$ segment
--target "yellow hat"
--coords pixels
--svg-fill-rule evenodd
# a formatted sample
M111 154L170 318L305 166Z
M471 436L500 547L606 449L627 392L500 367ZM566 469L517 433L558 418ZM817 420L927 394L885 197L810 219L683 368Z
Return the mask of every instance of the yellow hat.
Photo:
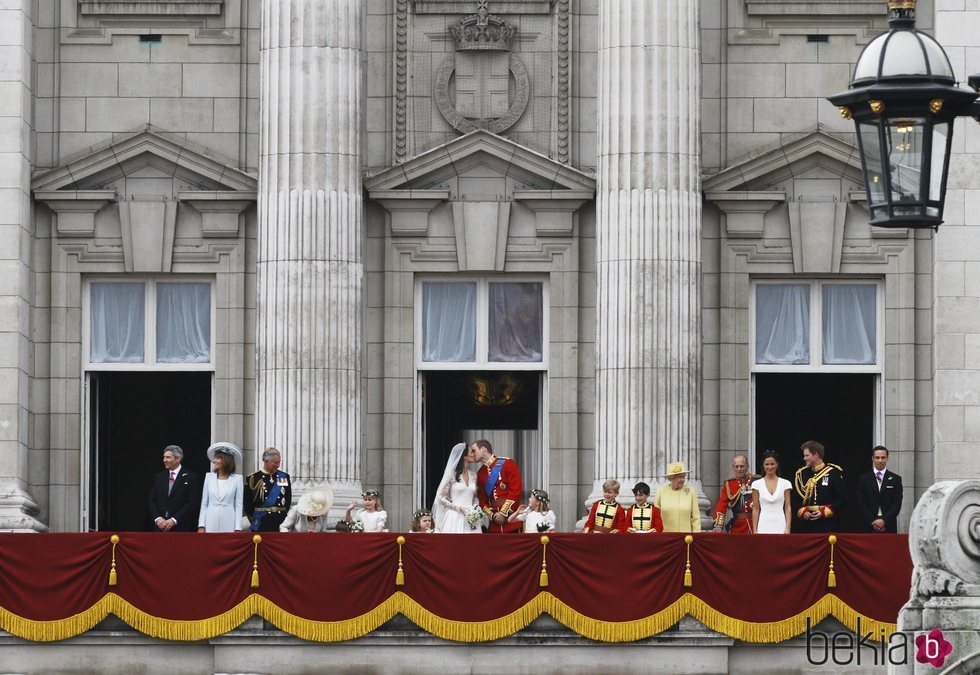
M663 478L669 478L678 475L686 475L690 473L687 469L684 462L671 462L668 466Z

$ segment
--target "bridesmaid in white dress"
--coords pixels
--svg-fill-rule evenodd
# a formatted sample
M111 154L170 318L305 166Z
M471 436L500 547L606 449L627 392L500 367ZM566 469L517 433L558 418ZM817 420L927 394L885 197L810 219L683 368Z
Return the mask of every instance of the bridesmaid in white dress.
M212 445L207 452L207 456L213 462L214 470L206 475L202 493L198 532L233 532L242 530L243 498L243 476L235 472L242 459L241 450L232 444L223 442Z
M387 532L387 513L383 509L380 492L375 490L362 491L363 508L352 516L352 512L357 506L357 501L352 501L346 510L346 519L349 523L360 522L365 533L380 532Z
M466 516L472 509L479 509L476 474L468 468L475 460L475 451L462 443L457 443L452 450L436 495L432 511L437 533L480 533L482 530L478 522L473 526L467 522Z
M768 450L764 455L763 469L764 473L763 477L756 480L751 484L753 509L753 531L757 534L790 534L791 514L790 493L792 486L789 481L778 476L778 454Z

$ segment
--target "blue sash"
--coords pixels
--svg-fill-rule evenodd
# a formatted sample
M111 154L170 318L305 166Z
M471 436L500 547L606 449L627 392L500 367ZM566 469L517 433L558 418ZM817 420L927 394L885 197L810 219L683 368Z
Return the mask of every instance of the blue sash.
M493 508L493 490L500 475L505 460L498 458L492 469L489 472L488 479L485 488L486 495L491 504L491 508Z
M275 481L265 500L261 506L265 508L271 508L276 504L282 491L282 487L280 484L280 477L286 476L280 470L274 476ZM251 531L258 532L263 518L269 513L266 511L254 512L250 528Z

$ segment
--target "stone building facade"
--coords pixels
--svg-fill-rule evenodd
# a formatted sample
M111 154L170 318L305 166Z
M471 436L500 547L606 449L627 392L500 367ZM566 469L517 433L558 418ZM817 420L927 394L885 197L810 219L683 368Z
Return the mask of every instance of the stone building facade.
M453 442L482 435L522 462L527 486L549 489L561 529L571 529L604 478L657 483L668 462L684 460L704 497L715 497L733 454L778 450L791 470L801 441L817 436L849 476L867 470L871 446L884 443L907 491L900 527L906 527L916 498L936 480L979 476L980 423L980 174L980 128L957 122L945 223L938 232L870 229L852 128L823 97L845 88L861 46L886 28L884 1L669 0L16 0L0 8L0 200L0 530L140 529L145 495L164 444L179 442L198 466L211 439L240 443L250 469L262 447L279 446L299 491L328 483L343 505L366 487L381 488L393 527L406 529L411 511L430 500ZM919 0L918 24L945 45L957 74L979 70L978 8L961 0Z

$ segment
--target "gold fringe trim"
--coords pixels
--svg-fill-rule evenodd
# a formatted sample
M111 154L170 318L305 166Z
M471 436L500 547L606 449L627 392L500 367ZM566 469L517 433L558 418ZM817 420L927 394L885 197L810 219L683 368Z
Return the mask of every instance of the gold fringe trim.
M857 613L840 598L828 593L803 612L779 621L756 623L728 617L688 592L658 613L640 619L621 622L601 621L578 612L545 590L510 614L489 621L469 622L446 619L424 608L410 597L399 591L371 611L353 618L334 622L309 620L287 612L262 596L252 594L227 612L207 619L185 621L164 619L147 614L114 593L109 593L86 611L64 619L45 621L27 620L0 607L0 628L20 638L40 642L63 640L88 631L112 613L141 633L166 640L193 641L208 639L231 631L254 615L259 615L287 633L308 641L333 642L355 639L375 630L399 612L422 629L440 638L460 642L480 642L494 640L514 634L545 612L579 635L603 642L630 642L653 636L670 628L686 615L690 615L711 629L733 638L755 643L773 643L785 641L805 632L809 617L811 627L831 614L851 630L857 630L860 618L862 633L889 635L897 630L897 624L878 621Z
M424 608L414 600L400 591L392 597L398 601L400 613L424 630L440 638L460 642L479 642L495 640L511 635L526 627L545 610L543 596L551 596L546 592L540 593L523 606L511 613L496 619L480 622L468 622L445 619Z

